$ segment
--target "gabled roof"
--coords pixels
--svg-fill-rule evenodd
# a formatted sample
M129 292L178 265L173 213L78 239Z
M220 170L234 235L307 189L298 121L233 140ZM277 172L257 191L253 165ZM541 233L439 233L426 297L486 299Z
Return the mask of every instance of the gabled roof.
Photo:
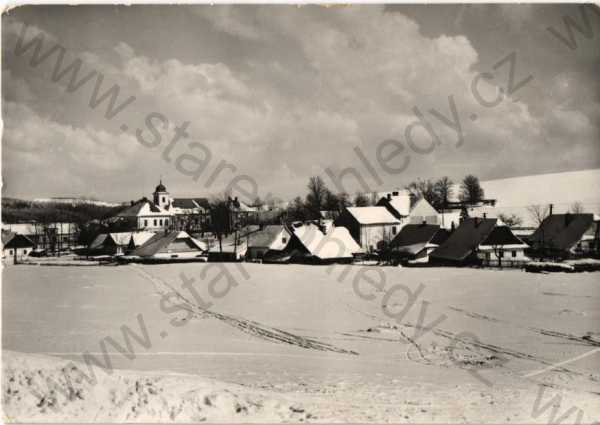
M594 214L555 214L546 218L529 239L532 244L542 244L545 246L560 250L568 250L577 243L594 223Z
M362 248L355 241L345 227L334 227L329 233L325 234L314 224L310 223L305 225L291 228L293 233L310 254L323 260L339 258L352 258L353 254L363 252Z
M400 224L399 220L390 213L386 207L382 206L369 206L365 207L349 207L345 209L356 219L356 221L361 224Z
M396 248L403 252L407 252L415 255L427 246L439 245L448 239L448 233L445 229L441 229L439 225L423 224L409 224L404 226L398 234L393 240L390 245L391 247Z
M179 239L184 239L188 241L199 251L206 251L206 246L204 243L193 238L190 235L183 231L173 231L168 233L157 233L141 246L135 249L131 254L133 256L148 257L153 256L156 254L167 250L169 245Z
M404 190L395 195L390 194L390 198L387 197L387 195L381 198L377 203L378 206L385 206L389 207L394 210L397 215L402 216L409 216L411 209L415 202L408 191Z
M248 247L270 247L283 231L287 231L283 225L266 225L263 229L250 234L249 233L248 240Z
M435 259L457 261L462 261L472 254L476 248L486 240L496 225L498 219L492 218L466 218L450 236L447 240L431 253L430 257Z
M159 215L173 215L168 211L166 211L155 205L147 199L143 199L134 203L134 204L117 214L117 217L131 217Z
M131 234L130 243L132 239L135 247L141 246L145 243L155 235L155 232L149 232L144 231L140 232L134 232Z
M3 248L17 248L34 247L35 245L31 239L24 235L18 234L14 232L2 232L2 242Z

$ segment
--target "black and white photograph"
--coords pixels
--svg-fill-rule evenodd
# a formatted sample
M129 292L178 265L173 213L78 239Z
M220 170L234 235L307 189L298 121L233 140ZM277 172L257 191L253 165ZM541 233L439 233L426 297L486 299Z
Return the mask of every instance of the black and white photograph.
M224 4L23 4L4 7L1 22L1 242L1 415L3 423L239 423L598 424L600 418L600 5L588 3Z

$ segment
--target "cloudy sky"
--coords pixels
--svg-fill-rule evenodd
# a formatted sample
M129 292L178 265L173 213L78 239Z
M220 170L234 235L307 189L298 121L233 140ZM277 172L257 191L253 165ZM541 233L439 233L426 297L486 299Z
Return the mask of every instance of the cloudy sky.
M132 6L24 7L13 10L2 19L2 88L4 131L2 143L3 195L27 198L49 196L90 196L110 200L129 200L150 193L160 176L173 194L202 196L221 191L237 176L248 175L257 183L261 197L271 193L286 200L304 192L309 175L323 175L327 167L335 173L348 166L355 167L373 191L401 187L414 178L435 178L445 175L458 179L470 172L487 179L600 167L600 14L586 11L594 32L589 39L576 33L577 48L570 49L546 29L551 26L566 35L562 17L567 14L582 22L577 6L545 5L398 6L301 7L291 6ZM67 90L70 71L54 82L53 71L61 50L56 50L37 66L30 65L33 47L18 57L14 49L25 23L25 43L37 34L45 35L41 55L57 43L65 48L63 68L78 58L82 63L78 80L95 71L77 90ZM101 74L100 95L116 83L120 89L118 105L130 96L136 98L111 120L105 119L106 102L94 109L88 103ZM174 164L183 154L202 159L204 170L197 180L179 172ZM515 53L513 86L530 76L534 77L494 106L482 105L509 88L510 61L505 59ZM439 141L430 153L423 154L432 139L417 122L416 107ZM187 136L168 148L176 126L188 121ZM389 157L387 171L377 160L378 145L389 139L397 140L379 155ZM354 150L357 146L381 180L374 179ZM165 118L152 121L159 143L144 120L154 111ZM360 186L349 176L343 182L350 193ZM143 145L136 136L138 128L155 146ZM209 179L223 160L230 166ZM404 164L410 158L403 172L387 172ZM460 132L464 143L456 147Z

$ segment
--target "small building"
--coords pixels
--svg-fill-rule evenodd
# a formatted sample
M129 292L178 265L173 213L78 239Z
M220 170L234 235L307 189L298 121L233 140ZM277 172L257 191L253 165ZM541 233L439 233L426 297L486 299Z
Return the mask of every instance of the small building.
M2 258L5 263L9 264L13 264L16 262L21 261L33 251L35 244L31 239L24 235L13 232L7 232L3 231L1 235L2 243Z
M600 253L600 247L599 228L600 218L594 214L588 213L574 214L568 213L566 214L554 214L547 217L529 238L530 243L534 251L563 258L574 256L582 256Z
M464 219L460 225L450 235L446 241L429 254L430 262L438 264L457 265L479 264L488 265L519 265L530 260L524 253L529 246L513 234L509 227L505 225L495 218L483 218L475 217Z
M339 217L334 222L334 227L345 227L357 243L366 251L373 251L378 248L380 242L385 241L389 242L394 238L400 229L401 223L399 219L392 215L386 207L382 206L369 206L367 207L349 207L343 210Z
M266 260L274 256L278 257L282 253L289 243L291 236L290 231L283 225L268 225L255 232L248 234L246 238L247 248L245 255L246 260Z
M334 227L331 231L326 234L316 225L312 223L305 224L299 223L295 223L290 226L291 238L285 250L282 251L286 254L278 257L280 262L286 261L298 263L323 264L338 263L349 263L353 261L356 255L364 253L364 251L354 239L346 228L342 227Z
M393 255L399 259L408 261L410 263L427 263L429 260L429 254L449 238L449 232L438 225L424 223L418 224L408 224L404 226L390 244L390 249Z
M156 234L124 258L129 261L156 262L198 261L206 261L206 244L193 238L187 233L183 231L172 231L167 233L161 232Z
M36 252L45 252L49 254L59 254L77 247L79 227L76 223L62 222L43 223L35 222L27 222L25 223L2 223L2 230L16 233L28 237L34 244L34 248Z

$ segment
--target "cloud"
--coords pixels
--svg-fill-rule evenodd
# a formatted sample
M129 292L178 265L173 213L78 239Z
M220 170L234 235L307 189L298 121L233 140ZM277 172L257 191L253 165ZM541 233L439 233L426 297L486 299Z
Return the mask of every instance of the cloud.
M404 175L385 175L385 186L401 186L412 178L472 172L486 174L541 172L559 163L558 149L565 149L568 139L574 162L596 151L598 106L596 100L580 88L579 78L562 78L553 90L532 102L523 97L507 98L498 106L487 108L478 103L471 90L472 81L485 64L480 63L483 53L464 34L425 35L417 22L400 13L387 11L383 6L355 6L328 8L317 6L195 6L190 21L198 27L199 15L211 37L187 36L196 29L167 22L177 38L189 41L167 49L157 49L132 36L120 38L111 49L79 52L87 65L107 73L137 98L134 111L127 111L132 127L149 112L159 111L169 119L169 127L190 120L190 140L203 143L213 154L212 168L221 158L235 165L239 172L254 176L264 191L301 192L309 175L322 174L326 167L362 166L352 149L357 145L373 160L379 142L394 137L406 145L406 127L418 120L413 109L418 108L443 142L429 155L412 154L411 166ZM48 155L74 176L91 180L95 172L127 175L142 155L145 177L165 168L159 149L141 151L133 136L121 135L108 127L100 115L86 107L85 96L61 95L39 85L43 76L28 67L18 73L10 62L4 78L19 83L5 92L5 99L14 101L7 116L10 138L5 140L6 154L27 158ZM456 148L458 132L438 117L453 118L449 96L456 107L465 140L464 146ZM481 94L490 97L507 82L508 68L502 68ZM177 182L190 195L198 191L196 183L182 179ZM59 104L53 108L24 100L33 96ZM425 145L430 136L421 129L414 132L416 142ZM53 151L47 153L39 140L50 139ZM556 110L555 106L566 92L571 100ZM87 169L73 165L86 160L95 162ZM2 31L14 32L18 26L13 23ZM33 168L31 178L39 178L40 172ZM524 158L537 158L529 165ZM503 52L493 64L509 53ZM520 68L517 77L526 72Z

